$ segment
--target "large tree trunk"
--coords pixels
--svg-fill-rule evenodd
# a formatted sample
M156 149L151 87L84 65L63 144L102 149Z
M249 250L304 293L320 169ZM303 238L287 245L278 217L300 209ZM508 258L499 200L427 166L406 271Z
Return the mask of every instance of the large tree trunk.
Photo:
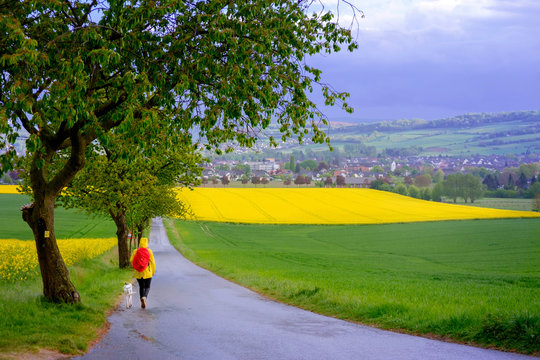
M68 270L64 262L57 245L54 229L54 209L55 195L45 195L44 197L36 196L33 204L26 205L21 208L23 220L27 222L31 228L34 235L43 285L43 294L48 299L57 302L62 302L75 303L80 302L80 296L70 279Z
M77 135L78 127L74 126L70 131L71 151L68 161L51 176L49 167L52 163L55 155L65 138L57 134L57 137L45 136L41 139L44 143L44 151L36 151L33 156L32 164L29 173L34 202L21 208L23 220L28 223L33 232L34 236L43 285L43 295L49 300L58 302L77 303L81 301L80 296L70 279L68 270L58 248L54 228L54 205L57 196L69 182L84 165L85 149L88 141ZM63 136L67 136L68 132L64 132Z
M130 266L130 255L128 247L128 237L129 231L126 219L126 215L124 209L123 211L122 206L119 206L115 209L110 209L109 212L112 218L116 225L117 229L116 233L118 242L119 264L119 268L126 268Z

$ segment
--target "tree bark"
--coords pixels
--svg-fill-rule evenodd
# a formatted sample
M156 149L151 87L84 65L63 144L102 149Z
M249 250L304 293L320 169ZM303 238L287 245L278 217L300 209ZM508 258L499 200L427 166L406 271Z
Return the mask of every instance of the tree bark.
M130 255L128 247L128 238L129 230L127 224L125 210L122 209L122 206L117 206L117 210L110 209L109 212L112 218L116 225L117 229L116 233L118 242L119 264L119 268L128 268L130 265Z
M68 270L58 248L54 228L54 208L56 197L69 182L84 165L84 152L88 141L82 137L77 135L78 127L74 126L69 133L63 132L56 137L47 136L42 134L42 139L44 146L44 151L38 151L34 153L29 173L34 202L21 208L23 220L28 223L33 232L34 236L43 285L43 293L46 299L57 302L76 303L81 301L80 296L70 279ZM52 163L53 158L67 136L71 142L71 152L68 160L62 168L49 180L48 167Z
M54 205L55 197L50 195L41 198L37 197L34 203L26 205L21 208L23 220L28 223L33 232L35 240L38 258L43 285L43 293L46 299L56 302L76 303L80 302L80 296L70 279L68 270L64 262L57 245L54 229Z

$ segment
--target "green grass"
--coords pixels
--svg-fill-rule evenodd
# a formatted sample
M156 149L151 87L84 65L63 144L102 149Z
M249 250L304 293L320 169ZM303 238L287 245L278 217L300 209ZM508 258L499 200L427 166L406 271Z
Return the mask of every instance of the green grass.
M114 306L120 294L123 283L131 278L132 271L118 269L118 256L116 248L97 258L83 261L69 268L70 277L81 296L81 303L74 305L50 303L44 300L42 294L42 284L40 276L21 282L0 282L1 293L0 300L0 358L6 357L15 358L22 352L33 351L44 348L71 354L84 352L106 323L106 312ZM108 237L115 237L115 227L112 221L92 218L74 211L57 208L55 212L55 227L57 238ZM24 240L33 240L32 232L21 217L20 206L31 201L29 197L22 195L0 194L0 239L12 238Z
M61 208L55 208L55 231L57 239L74 238L94 238L115 237L116 229L113 220L102 218L94 218L72 209L68 210ZM0 239L8 239L33 240L33 235L31 230L27 224L22 220L21 206L32 201L29 196L17 194L0 194L0 217L2 220L0 223Z
M472 203L469 202L465 203L463 199L459 198L457 200L457 204L464 205L490 208L510 210L527 211L533 211L533 199L509 198L484 198L476 200Z
M459 221L359 226L295 226L251 225L166 221L170 239L187 257L223 276L281 301L320 313L384 328L451 339L526 353L539 353L540 346L540 221L535 219L514 219L508 220Z
M106 312L114 306L121 292L123 283L131 278L132 271L118 269L118 256L116 250L112 250L101 256L91 260L86 260L69 268L71 279L81 296L82 303L74 305L51 303L43 300L41 278L15 283L2 283L2 294L0 301L0 357L27 352L34 352L42 348L60 351L61 353L75 354L87 351L89 343L94 340L106 323Z

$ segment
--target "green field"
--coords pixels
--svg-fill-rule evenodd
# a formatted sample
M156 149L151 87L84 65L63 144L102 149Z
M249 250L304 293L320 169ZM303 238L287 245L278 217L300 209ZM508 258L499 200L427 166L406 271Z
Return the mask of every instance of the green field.
M514 219L510 220L487 220L357 226L282 226L168 221L167 226L170 239L189 259L221 275L278 300L324 314L385 328L528 353L539 353L540 346L540 221L535 219Z
M456 203L460 205L465 205L470 206L491 208L498 209L508 210L529 211L533 211L533 199L509 198L484 198L478 199L473 203L467 202L466 204L462 198L458 198Z
M500 155L516 153L524 153L528 150L538 152L538 133L533 133L500 140L500 144L481 146L488 140L479 140L478 136L492 133L496 131L504 132L512 129L512 125L507 125L503 128L497 125L480 129L476 132L463 130L449 129L418 129L407 131L391 132L379 131L376 136L368 136L369 134L347 134L332 136L332 145L341 148L346 144L362 142L366 145L376 147L378 151L387 148L400 148L419 147L423 148L421 155L437 155L442 154L456 156L472 154L481 154L485 155L496 154Z
M86 215L75 210L68 210L61 208L55 208L55 231L57 239L78 238L104 238L115 237L116 228L112 219L98 218L94 218ZM22 220L21 206L32 201L29 196L17 194L0 194L0 235L0 239L8 239L33 240L33 235L31 230L27 224Z
M527 152L536 153L540 152L540 128L538 124L540 113L534 112L522 112L491 114L466 114L446 119L440 119L421 125L417 122L390 121L385 123L364 121L344 118L339 120L350 124L346 126L335 125L331 130L332 146L342 149L347 144L355 144L362 143L368 146L374 146L379 153L385 149L398 148L422 148L419 156L440 155L463 156L475 154L486 155L494 155L523 154ZM309 145L305 146L295 146L294 149L306 151L308 149L315 151L322 148L318 145ZM274 136L279 135L274 128Z

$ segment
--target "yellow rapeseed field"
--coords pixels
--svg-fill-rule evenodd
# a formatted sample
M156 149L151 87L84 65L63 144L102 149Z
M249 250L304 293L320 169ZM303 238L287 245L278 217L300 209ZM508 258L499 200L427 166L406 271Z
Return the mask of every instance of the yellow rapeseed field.
M0 257L2 260L0 263L0 280L16 281L23 280L36 276L39 272L35 242L12 239L0 239ZM117 238L104 238L100 239L80 238L78 239L63 239L57 240L58 245L63 258L67 265L71 265L81 260L95 257L101 254L115 246L117 242Z
M420 200L388 192L366 189L336 188L195 188L194 190L184 189L179 190L179 198L191 207L192 214L191 219L209 221L243 223L286 224L373 224L430 221L503 218L540 217L540 213L482 208Z
M17 191L18 185L0 185L0 194L19 194L21 193Z

